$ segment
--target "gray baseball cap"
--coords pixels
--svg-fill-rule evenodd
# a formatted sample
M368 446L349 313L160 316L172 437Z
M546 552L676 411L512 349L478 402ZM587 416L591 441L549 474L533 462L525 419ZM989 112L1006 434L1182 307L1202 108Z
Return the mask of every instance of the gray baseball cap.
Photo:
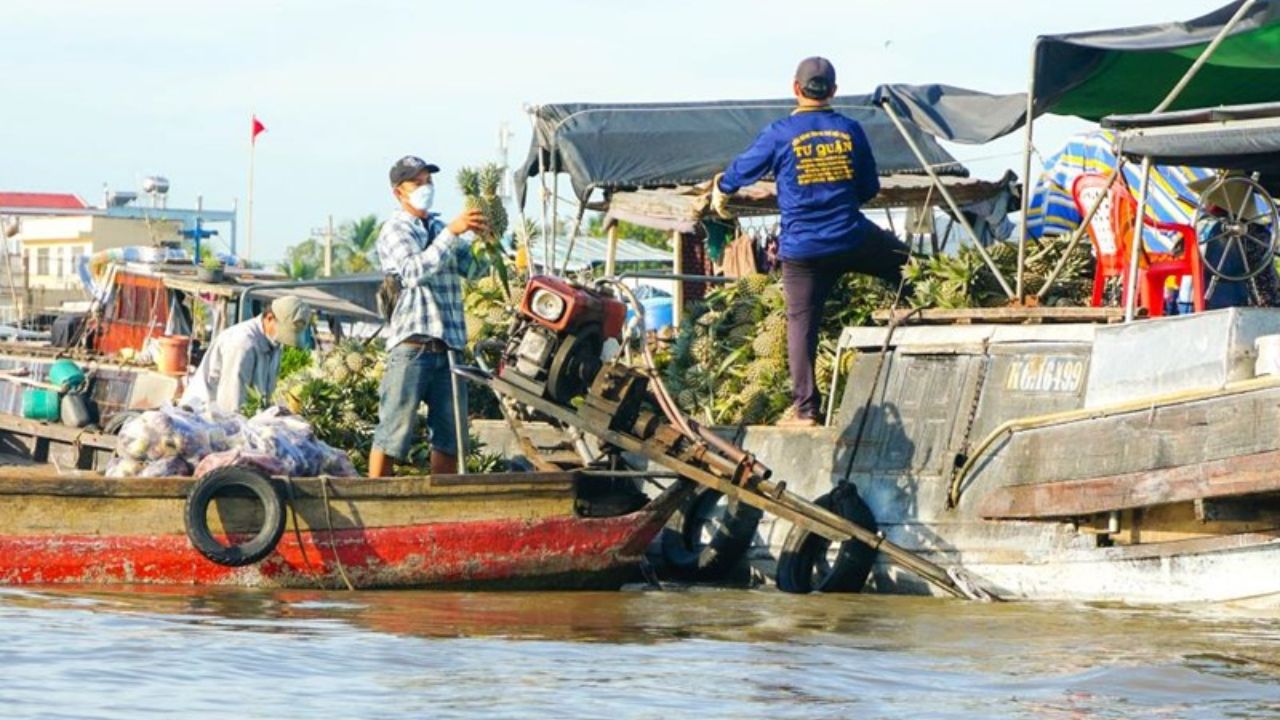
M396 186L403 182L414 179L421 173L425 171L434 174L439 172L439 166L427 162L416 156L409 155L401 158L392 166L389 174L391 185Z
M823 57L813 56L803 60L796 69L795 79L805 96L814 99L822 99L828 97L834 90L836 83L836 72L830 61Z
M281 344L293 347L306 347L306 337L312 317L312 309L298 297L289 295L275 299L270 306L272 313L276 319L277 327L277 339Z

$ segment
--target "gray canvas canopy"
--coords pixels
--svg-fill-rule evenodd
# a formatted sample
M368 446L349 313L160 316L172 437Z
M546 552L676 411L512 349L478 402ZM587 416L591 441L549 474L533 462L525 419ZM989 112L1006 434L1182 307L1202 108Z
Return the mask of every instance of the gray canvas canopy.
M1263 184L1280 190L1280 102L1144 115L1114 116L1104 119L1103 126L1116 130L1116 147L1118 152L1131 158L1149 157L1158 164L1184 165L1261 173Z
M618 190L692 185L708 181L751 143L765 126L789 114L796 107L793 99L693 103L599 104L553 104L534 107L534 134L527 160L516 172L516 196L523 202L528 179L548 170L568 173L576 196L585 202L592 189ZM966 176L967 172L934 138L979 144L1012 131L1023 124L1025 95L993 95L941 85L911 86L881 86L869 94L836 97L832 107L862 123L872 146L881 175L923 172L922 166L878 103L887 101L907 122L908 130L930 165L941 175Z

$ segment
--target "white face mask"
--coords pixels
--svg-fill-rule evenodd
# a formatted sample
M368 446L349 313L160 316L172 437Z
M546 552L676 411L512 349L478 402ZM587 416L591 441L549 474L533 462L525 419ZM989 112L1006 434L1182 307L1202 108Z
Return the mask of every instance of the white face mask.
M410 193L407 199L410 206L419 211L424 213L430 210L434 197L434 184L426 184L418 187Z

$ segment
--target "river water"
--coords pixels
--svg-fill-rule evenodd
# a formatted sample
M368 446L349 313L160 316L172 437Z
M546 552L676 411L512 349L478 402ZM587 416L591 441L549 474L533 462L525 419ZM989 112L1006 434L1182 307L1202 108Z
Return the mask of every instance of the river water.
M770 591L701 591L491 594L481 593L138 590L0 590L0 716L30 718L554 717L559 718L1205 718L1280 717L1280 614L1273 610L1221 609L1161 610L1070 605L1002 604L872 596L790 596Z

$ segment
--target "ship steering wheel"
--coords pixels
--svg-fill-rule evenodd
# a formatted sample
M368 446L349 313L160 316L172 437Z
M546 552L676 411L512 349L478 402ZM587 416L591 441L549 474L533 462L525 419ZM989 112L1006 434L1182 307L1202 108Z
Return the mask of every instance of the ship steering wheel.
M1274 199L1259 182L1257 173L1250 177L1237 175L1220 177L1200 194L1193 221L1201 257L1211 276L1205 291L1206 300L1212 295L1218 281L1239 282L1253 279L1273 264L1280 227L1280 220Z

